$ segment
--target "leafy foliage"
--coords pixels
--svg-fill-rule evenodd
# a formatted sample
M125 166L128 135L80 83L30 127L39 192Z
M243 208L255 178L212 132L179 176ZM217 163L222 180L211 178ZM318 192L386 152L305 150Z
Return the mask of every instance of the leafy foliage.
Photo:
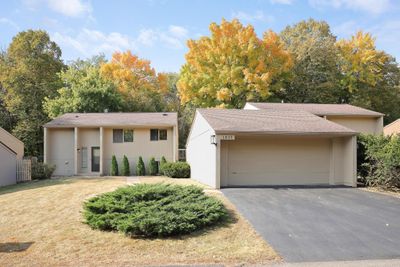
M290 71L290 75L283 77L283 81L275 81L280 85L274 95L279 100L283 100L287 102L300 103L304 102L313 103L336 103L341 101L340 71L337 66L339 59L337 46L335 46L336 38L331 32L329 26L326 22L309 19L310 20L300 22L292 26L287 26L280 34L281 39L292 56L294 64Z
M65 85L57 91L58 95L54 98L45 97L44 108L48 115L53 118L68 112L92 112L117 111L123 110L124 106L123 98L112 81L107 80L100 75L100 65L104 63L104 57L95 57L86 61L82 60L78 60L69 65L68 69L61 72L60 77Z
M174 178L190 178L190 166L188 163L184 162L169 162L164 164L163 165L162 170L164 175Z
M187 234L224 221L229 216L222 202L210 196L206 196L201 188L194 186L183 186L163 184L139 184L137 185L120 188L112 192L97 196L88 200L84 205L84 217L87 223L94 229L119 231L131 236L160 237L173 236Z
M166 162L167 164L167 161L165 157L163 156L162 156L160 161L159 168L159 172L160 174L164 174L163 167Z
M278 35L271 31L265 32L262 40L258 38L252 26L244 26L237 20L230 21L223 20L221 24L212 23L210 27L211 37L202 37L198 40L188 40L189 51L186 55L186 64L182 67L178 84L178 88L182 103L184 104L190 101L194 106L209 107L229 107L242 108L247 100L264 100L268 97L270 85L274 78L288 70L291 65L290 55L285 51Z
M37 30L29 30L18 33L13 39L7 50L0 58L0 83L1 91L0 96L1 102L13 119L11 127L13 134L22 141L24 142L26 154L35 156L42 154L43 136L42 125L48 121L48 117L43 110L42 103L45 97L53 98L56 94L56 90L61 87L62 83L57 73L61 71L64 67L61 57L61 51L57 44L51 41L49 36L45 31Z
M118 176L119 174L118 167L118 163L116 159L115 155L112 156L111 167L111 176Z
M364 149L365 157L363 166L365 169L366 176L365 177L366 185L371 186L380 186L390 188L400 188L400 136L394 136L390 137L371 135L362 135L359 137Z
M154 157L152 157L150 158L149 167L149 171L150 175L157 175L158 173L158 167L157 162L156 162Z
M136 175L140 176L144 176L146 172L145 169L145 165L143 160L141 156L139 156L139 158L136 168Z
M122 168L122 173L121 171L122 176L130 176L130 168L128 158L124 154L122 165L123 165Z
M31 177L33 180L50 179L52 175L56 168L56 166L54 165L47 164L40 162L38 162L36 158L32 158L31 173Z
M157 74L155 70L150 65L150 61L141 59L129 51L123 53L115 52L112 57L111 61L102 65L100 71L102 76L108 80L114 82L117 86L118 90L123 96L125 100L126 110L131 111L162 111L165 107L162 97L168 92L167 77L166 75L161 73Z

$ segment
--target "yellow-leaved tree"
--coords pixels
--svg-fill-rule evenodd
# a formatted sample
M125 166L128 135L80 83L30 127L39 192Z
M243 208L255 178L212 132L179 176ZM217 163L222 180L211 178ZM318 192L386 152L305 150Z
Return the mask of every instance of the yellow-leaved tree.
M221 24L212 23L209 28L211 33L210 37L204 36L197 40L188 40L189 51L186 55L186 62L181 69L180 78L177 84L182 104L190 103L195 106L206 107L227 107L242 108L246 101L257 100L264 100L268 97L271 83L280 75L290 69L292 61L289 53L283 49L283 44L278 35L271 31L265 32L263 38L259 38L251 25L244 26L237 19L230 21L222 20Z
M382 51L377 50L375 44L375 39L370 34L360 31L348 40L344 39L338 41L336 44L339 49L341 60L339 65L342 73L344 75L343 82L347 89L351 92L365 86L365 85L374 86L383 79L383 69L386 63L390 58Z
M162 73L156 73L155 69L151 67L150 61L142 59L128 51L124 52L115 52L110 61L102 65L100 70L102 77L103 77L112 81L116 84L119 91L124 97L126 106L124 110L135 111L162 111L164 108L164 102L161 100L168 90L168 83L167 76Z

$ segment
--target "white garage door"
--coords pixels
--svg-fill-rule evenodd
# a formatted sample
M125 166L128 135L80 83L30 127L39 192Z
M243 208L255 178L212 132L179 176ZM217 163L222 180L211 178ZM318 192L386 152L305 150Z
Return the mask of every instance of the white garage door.
M292 137L288 138L278 138L244 137L231 141L223 141L221 151L221 185L226 186L255 185L296 185L329 184L330 154L330 139L301 138Z

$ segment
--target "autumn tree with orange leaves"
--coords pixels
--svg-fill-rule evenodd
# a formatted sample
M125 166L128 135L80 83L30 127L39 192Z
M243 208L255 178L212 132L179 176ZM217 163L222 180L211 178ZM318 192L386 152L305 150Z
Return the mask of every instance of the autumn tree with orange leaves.
M110 61L102 65L100 71L103 77L112 81L117 85L118 90L124 97L126 106L125 110L134 111L161 111L165 108L162 99L168 90L168 84L167 75L160 73L156 73L155 69L150 66L150 61L142 59L128 51L124 52L115 52Z
M209 28L211 33L210 37L202 37L197 40L188 40L189 51L186 55L186 64L182 67L179 80L177 84L182 103L184 104L190 101L193 106L212 107L242 108L246 101L264 100L268 98L272 81L291 68L292 62L289 53L284 50L283 45L278 35L271 31L265 32L262 39L258 38L252 25L244 26L236 19L232 21L222 20L221 24L212 23Z

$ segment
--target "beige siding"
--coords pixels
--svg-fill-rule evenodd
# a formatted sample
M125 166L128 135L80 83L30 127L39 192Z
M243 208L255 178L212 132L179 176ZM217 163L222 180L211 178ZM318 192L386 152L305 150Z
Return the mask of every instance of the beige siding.
M16 164L17 158L16 154L11 151L0 143L0 186L10 185L16 183Z
M400 134L400 119L399 119L384 127L384 135L389 136L393 135L397 135Z
M381 117L357 117L335 116L327 116L326 118L331 121L344 126L357 132L367 134L381 134L383 131L383 118Z
M0 142L4 144L13 151L17 154L17 158L22 159L24 154L24 146L23 142L18 139L2 128L0 126Z
M217 170L217 147L213 144L211 144L210 139L212 135L216 135L214 131L200 113L196 112L195 118L193 122L190 134L188 138L186 154L187 160L191 167L191 178L215 188L219 188L219 183L218 178L219 174Z
M229 157L221 162L221 169L224 169L221 184L222 186L237 185L283 185L316 184L329 184L330 160L330 139L290 138L276 138L254 137L238 137L235 141L222 141L222 157ZM228 152L224 155L225 149Z
M150 141L150 128L134 128L134 141L130 143L113 143L113 132L111 128L104 128L104 157L103 162L104 164L103 169L105 175L109 175L110 171L112 155L115 155L120 166L122 166L122 159L125 154L129 160L132 176L135 172L136 166L139 156L142 156L146 166L146 170L148 170L148 164L151 157L155 157L156 160L160 160L163 155L168 161L174 161L174 150L176 150L177 140L174 141L173 128L167 128L167 139L168 140ZM154 127L152 128L165 129L161 127ZM174 138L178 138L176 134Z
M67 176L74 175L74 129L47 129L46 137L47 143L45 147L47 151L46 158L46 162L52 164L56 165L56 169L53 175L60 176Z

